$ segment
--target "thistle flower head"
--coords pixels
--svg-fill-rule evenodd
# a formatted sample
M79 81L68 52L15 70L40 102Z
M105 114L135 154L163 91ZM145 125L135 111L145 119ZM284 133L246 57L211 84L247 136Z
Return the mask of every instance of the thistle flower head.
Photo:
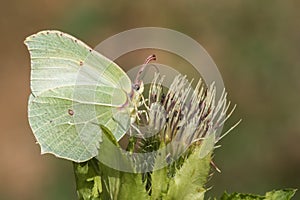
M156 73L149 89L148 102L147 106L148 110L147 133L158 133L159 141L165 146L170 144L169 153L175 159L177 158L190 147L194 145L201 145L205 139L211 137L210 149L206 149L207 153L211 151L215 144L222 136L218 135L219 131L226 119L230 116L234 109L225 117L231 103L227 101L227 95L224 90L218 102L216 99L216 88L214 83L207 87L205 85L200 79L194 89L192 86L193 81L189 82L186 76L180 75L176 76L173 82L166 93L163 92L164 89L163 84L164 77Z

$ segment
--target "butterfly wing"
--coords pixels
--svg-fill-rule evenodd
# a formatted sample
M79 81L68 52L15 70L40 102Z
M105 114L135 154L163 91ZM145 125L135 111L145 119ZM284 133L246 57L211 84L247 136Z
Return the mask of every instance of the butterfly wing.
M131 89L131 82L125 72L114 63L98 53L92 50L85 44L71 36L57 31L43 31L27 38L25 42L30 52L31 58L31 86L32 94L30 95L28 112L30 125L37 140L41 147L43 153L51 153L57 156L78 162L85 161L97 155L101 138L100 123L110 129L117 139L120 139L125 133L128 128L130 119L129 112L124 105L127 100L127 96Z
M102 55L95 51L79 40L65 33L57 31L42 31L25 39L25 43L30 51L31 61L31 91L36 96L43 91L61 86L74 85L79 82L78 77L79 75L89 80L92 84L96 83L101 85L101 82L96 82L101 79L104 85L109 85L113 87L122 87L123 90L128 93L131 91L131 81L124 71L117 65Z

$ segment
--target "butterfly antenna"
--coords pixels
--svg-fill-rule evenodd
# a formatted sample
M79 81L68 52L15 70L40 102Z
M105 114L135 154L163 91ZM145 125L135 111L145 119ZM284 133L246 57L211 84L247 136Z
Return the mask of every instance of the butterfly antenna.
M156 60L156 55L152 54L153 55L148 56L146 59L144 63L145 65L154 60Z
M139 70L136 77L135 82L135 84L140 84L140 79L141 75L145 69L147 65L148 64L152 61L155 61L156 59L156 55L153 54L149 56L145 59L145 61L143 65Z

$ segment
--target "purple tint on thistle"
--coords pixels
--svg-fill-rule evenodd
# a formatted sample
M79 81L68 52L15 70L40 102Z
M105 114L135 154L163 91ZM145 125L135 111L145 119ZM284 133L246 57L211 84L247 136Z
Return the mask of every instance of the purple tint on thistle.
M168 91L165 96L162 92L162 82L164 78L157 74L156 74L150 87L148 99L149 113L149 126L159 128L160 132L158 133L165 144L176 142L175 148L174 152L178 155L182 153L192 144L201 144L201 141L209 135L214 133L218 127L219 127L225 122L224 117L229 108L229 104L226 99L225 90L218 102L215 100L216 88L214 84L213 84L206 88L200 79L195 88L192 88L191 83L187 80L186 76L179 75L175 78ZM215 141L216 143L220 137L215 137ZM159 109L158 105L162 107Z

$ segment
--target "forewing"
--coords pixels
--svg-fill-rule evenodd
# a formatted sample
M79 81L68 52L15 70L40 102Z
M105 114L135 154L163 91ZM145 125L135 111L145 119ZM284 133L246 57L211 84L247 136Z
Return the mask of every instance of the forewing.
M128 93L131 91L131 81L123 70L117 65L99 53L95 51L79 40L65 33L57 31L42 31L25 39L25 43L30 51L31 61L31 90L34 96L38 96L40 93L49 89L70 85L81 84L81 80L88 80L88 84L107 85L113 87L121 88Z

